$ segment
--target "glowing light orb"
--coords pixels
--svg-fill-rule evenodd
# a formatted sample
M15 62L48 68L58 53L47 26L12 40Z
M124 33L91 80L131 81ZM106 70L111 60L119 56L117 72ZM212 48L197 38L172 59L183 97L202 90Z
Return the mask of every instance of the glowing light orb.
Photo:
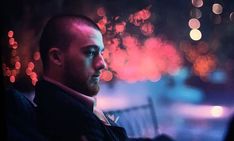
M10 46L14 45L15 41L15 39L14 38L10 38L9 41L9 45L12 45Z
M35 65L34 64L33 62L29 62L28 64L28 68L32 68L30 69L33 70Z
M192 0L192 2L193 6L198 8L203 6L203 0Z
M197 41L201 39L202 35L202 33L197 29L192 29L190 32L190 38L195 41Z
M221 5L217 3L216 3L214 4L213 4L212 8L212 12L215 14L221 14L223 12L223 8L222 5Z
M223 115L224 111L223 107L219 106L213 106L210 111L210 112L213 117L221 117Z
M11 38L13 37L14 33L11 29L9 32L8 30L8 37Z
M9 78L11 83L14 83L15 81L15 76L11 75L13 76L9 76L11 77Z
M112 72L111 72L108 70L104 70L101 74L101 79L105 81L109 81L112 80L113 76Z
M189 20L188 24L191 29L196 29L200 28L200 21L198 19L194 18L193 18Z
M18 61L16 61L15 65L15 69L20 69L21 67L21 63Z

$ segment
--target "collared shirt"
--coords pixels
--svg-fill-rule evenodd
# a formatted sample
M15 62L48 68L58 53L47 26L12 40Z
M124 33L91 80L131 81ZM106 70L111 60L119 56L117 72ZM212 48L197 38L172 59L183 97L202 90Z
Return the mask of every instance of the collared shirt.
M57 81L45 76L43 76L44 80L45 80L57 86L62 89L69 94L70 94L80 100L81 100L86 103L89 107L89 108L93 109L93 113L106 125L110 126L110 123L109 122L102 111L96 107L96 98L94 97L90 97L76 91L68 87Z

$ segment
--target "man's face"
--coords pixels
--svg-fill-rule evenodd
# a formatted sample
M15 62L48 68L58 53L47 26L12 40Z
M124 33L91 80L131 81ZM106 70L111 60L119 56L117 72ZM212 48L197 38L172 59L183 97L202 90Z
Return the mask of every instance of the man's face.
M99 83L101 70L105 68L105 63L103 58L102 53L104 49L103 41L101 32L91 27L84 25L82 26L74 24L71 28L74 38L70 44L68 50L64 52L64 84L73 89L88 96L93 96L97 94L99 90Z

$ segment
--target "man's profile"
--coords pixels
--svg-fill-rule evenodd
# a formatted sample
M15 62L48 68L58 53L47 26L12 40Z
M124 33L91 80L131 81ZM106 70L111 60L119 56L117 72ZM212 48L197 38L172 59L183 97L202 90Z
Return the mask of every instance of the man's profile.
M116 124L101 114L95 114L94 103L94 96L99 92L99 82L101 70L105 68L105 62L102 53L104 49L102 35L97 25L87 17L74 15L64 15L62 16L57 16L50 19L45 26L40 39L40 51L44 70L43 79L37 83L35 91L35 98L34 100L37 105L37 113L40 130L50 141L59 141L84 140L93 141L104 140L108 141L115 140L123 141L127 139L126 133L124 129L115 125Z

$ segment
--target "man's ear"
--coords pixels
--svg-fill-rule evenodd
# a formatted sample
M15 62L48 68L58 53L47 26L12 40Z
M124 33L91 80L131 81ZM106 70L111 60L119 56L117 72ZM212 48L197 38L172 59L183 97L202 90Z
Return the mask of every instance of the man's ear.
M59 66L62 66L64 61L64 56L62 51L58 48L50 48L48 52L49 59L51 62L52 63L53 63Z

